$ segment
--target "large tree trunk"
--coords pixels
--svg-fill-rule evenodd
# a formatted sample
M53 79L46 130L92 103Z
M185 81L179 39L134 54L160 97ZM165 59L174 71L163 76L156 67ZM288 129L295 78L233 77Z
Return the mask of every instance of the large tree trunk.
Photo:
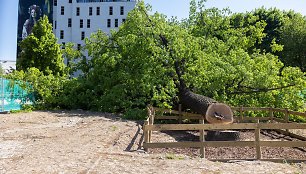
M184 59L180 60L174 57L172 53L172 49L168 47L168 41L164 36L160 34L159 36L162 43L166 48L169 52L171 57L175 60L176 60L174 64L175 69L178 79L173 79L176 83L176 85L179 90L179 98L181 103L184 107L189 109L192 111L203 115L209 123L220 123L225 124L232 123L233 121L233 114L231 108L225 104L219 103L216 101L208 97L202 95L196 94L190 91L185 84L183 78L182 80L182 76L184 73Z
M205 96L193 93L188 89L184 87L179 89L179 99L181 103L184 107L189 109L194 112L201 114L202 114L209 123L215 123L228 124L233 122L233 113L231 109L228 105L221 103L219 103L215 100Z
M179 63L177 60L175 63L175 68L178 78L176 85L179 90L179 99L184 108L189 109L194 112L201 114L202 114L209 123L213 123L228 124L233 122L233 113L231 109L228 105L221 103L220 103L215 100L205 96L194 93L187 88L184 81L181 77L182 73L182 69L180 68Z

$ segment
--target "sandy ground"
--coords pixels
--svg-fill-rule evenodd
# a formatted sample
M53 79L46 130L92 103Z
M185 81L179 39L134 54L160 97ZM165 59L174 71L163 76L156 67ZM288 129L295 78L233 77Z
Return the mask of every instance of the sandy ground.
M302 163L295 164L252 161L234 161L225 163L208 161L197 157L191 157L180 154L172 154L158 153L144 153L141 144L142 134L141 125L136 122L122 120L117 115L80 111L58 111L54 112L38 112L11 114L4 114L0 115L0 173L71 173L78 173L82 174L91 173L107 173L111 174L116 173L150 173L169 174L176 173L185 174L201 173L199 174L240 173L265 173L277 174L279 173L306 174L306 164Z

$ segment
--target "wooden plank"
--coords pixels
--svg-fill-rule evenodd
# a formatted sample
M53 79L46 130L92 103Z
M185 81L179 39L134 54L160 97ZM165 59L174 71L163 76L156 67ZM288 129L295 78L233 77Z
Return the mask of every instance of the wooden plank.
M179 118L179 116L155 116L155 120L178 120ZM199 120L203 118L203 116L182 116L182 119L192 119Z
M287 122L283 119L279 118L274 118L275 121L282 123L286 123Z
M239 111L240 107L231 107L232 111Z
M204 133L205 131L206 130L202 129L200 131L200 142L205 142L205 137ZM205 147L203 146L201 147L200 148L200 156L201 158L205 158ZM204 124L204 119L200 120L199 121L200 124Z
M270 120L270 118L268 117L243 117L243 120L246 121L258 121L256 120L265 121Z
M269 108L269 118L271 122L274 118L273 112L273 108Z
M256 159L260 160L261 158L261 154L260 139L260 129L255 129L255 141L256 155Z
M143 129L144 137L144 144L147 143L149 143L149 132L150 131L146 130L146 126L148 126L149 122L150 121L145 120L147 121L144 121ZM144 149L147 153L148 152L148 148L144 147Z
M242 121L244 116L243 107L241 106L239 110L240 118L239 117L239 122L241 122Z
M183 105L179 104L179 124L183 123L182 122L182 115L183 117L182 112L182 106Z
M259 128L262 129L306 129L306 123L259 123Z
M155 116L155 120L178 120L179 118L179 116Z
M204 124L206 125L198 124L161 124L149 125L144 128L147 130L153 130L157 131L168 130L198 130L203 129L207 130L220 129L256 129L257 127L257 123L235 123L231 124ZM305 125L306 127L306 124Z
M150 106L149 117L149 125L153 125L154 123L154 118L155 112L153 108L151 107ZM152 132L152 130L150 130L148 136L149 136L148 141L149 142L151 142Z
M285 109L275 108L271 109L274 111L272 112L280 112L285 113L287 111Z
M167 113L171 114L175 114L179 116L180 114L184 116L197 116L202 117L202 115L200 114L193 113L183 112L179 113L181 112L179 111L168 109L163 109L154 107L154 110L157 112Z
M179 111L168 109L158 108L154 107L154 109L153 107L154 111L158 112L167 113L175 114L179 114Z
M289 112L287 108L285 114L285 120L287 124L289 121ZM286 129L286 134L284 135L288 135L289 133L289 129Z
M243 111L269 111L269 108L263 107L243 107Z
M306 147L306 141L261 141L259 142L260 146L273 147Z
M240 111L241 109L242 108L242 111L269 111L269 108L264 107L232 107L230 108L234 111Z
M306 114L301 112L293 111L288 111L288 114L299 116L306 117Z
M200 114L191 113L183 112L182 112L182 115L186 117L194 117L192 116L197 117L202 117L200 118L204 117Z
M257 127L260 129L306 129L306 123L256 123L235 123L231 124L204 124L206 125L198 124L162 124L148 125L144 128L147 130L153 130L157 131L166 130L198 130L203 129L208 130L219 129L217 130L224 129L238 129L236 130L243 129L256 129Z
M255 142L253 141L207 141L203 142L172 142L154 143L144 143L144 145L143 146L147 148L188 148L193 147L191 148L210 147L255 147Z

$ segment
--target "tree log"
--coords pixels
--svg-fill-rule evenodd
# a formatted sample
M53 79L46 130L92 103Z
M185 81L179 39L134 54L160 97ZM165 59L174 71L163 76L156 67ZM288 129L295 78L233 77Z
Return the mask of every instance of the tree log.
M181 103L184 107L189 109L192 111L203 115L208 122L211 123L228 124L233 122L233 113L231 109L228 105L221 103L219 103L215 100L205 96L193 93L188 89L184 87L180 86L182 87L179 90L179 98Z

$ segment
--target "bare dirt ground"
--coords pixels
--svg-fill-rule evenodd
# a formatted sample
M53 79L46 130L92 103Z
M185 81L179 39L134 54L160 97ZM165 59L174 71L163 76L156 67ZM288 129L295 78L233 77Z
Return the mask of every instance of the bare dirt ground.
M162 174L183 173L181 174L206 173L216 174L223 173L279 173L306 174L306 164L302 163L295 164L283 163L277 163L257 161L233 161L225 163L208 161L198 157L196 151L191 155L185 152L167 152L167 150L144 153L142 146L142 135L141 124L135 122L123 120L116 115L81 111L54 111L50 112L37 112L0 115L0 173L81 173L107 173L111 174L116 173L158 173ZM157 140L160 139L178 138L168 133L154 133L153 139ZM301 157L305 157L305 151L294 151L289 153L296 153ZM220 153L213 151L211 155L223 155L227 153L222 149Z

